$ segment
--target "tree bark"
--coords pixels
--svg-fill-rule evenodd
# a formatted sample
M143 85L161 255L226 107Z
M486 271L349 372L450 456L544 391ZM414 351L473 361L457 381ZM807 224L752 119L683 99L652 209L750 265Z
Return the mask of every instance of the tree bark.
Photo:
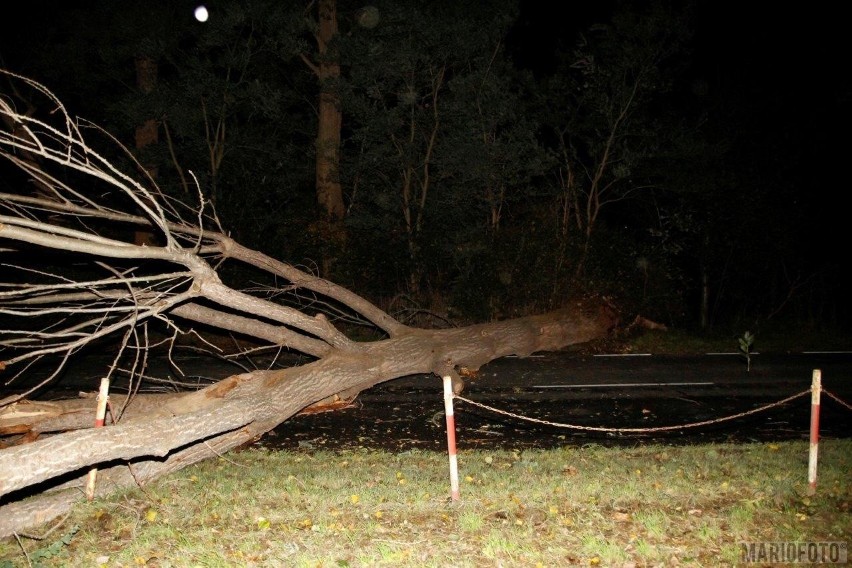
M154 59L144 56L140 56L135 59L136 78L137 86L142 94L149 95L153 92L157 85L158 79L158 64ZM153 117L147 119L135 129L135 148L140 153L159 142L159 128L158 121ZM149 230L136 230L134 238L135 245L149 245L154 244L154 234ZM156 165L148 163L144 166L147 173L155 180L158 175L158 169Z
M315 69L319 85L318 124L316 143L316 191L318 203L324 216L318 225L322 238L330 243L331 249L322 256L323 276L328 276L336 255L345 243L345 231L343 223L345 208L339 170L342 120L342 112L339 91L340 66L338 53L334 43L338 33L338 25L336 7L336 0L318 0L318 30L316 38L318 46L318 62Z
M459 368L477 369L486 362L507 355L526 356L537 351L552 350L604 336L614 323L613 315L605 309L578 307L543 315L446 330L426 330L409 328L394 338L367 344L363 350L338 349L312 364L276 371L260 371L232 376L202 390L163 401L164 395L137 396L130 408L137 406L150 410L132 413L118 424L102 428L71 431L0 451L0 497L69 474L82 474L87 467L123 461L128 465L101 470L101 483L113 489L137 483L142 484L256 439L307 406L342 391L359 391L391 379L415 374L456 375ZM29 522L43 523L48 515L62 514L53 495L34 516L34 507L4 501L0 511L0 537L25 528ZM32 429L43 430L57 417L51 415L43 424L30 419ZM76 412L81 401L67 402L67 412ZM84 423L91 426L91 407Z

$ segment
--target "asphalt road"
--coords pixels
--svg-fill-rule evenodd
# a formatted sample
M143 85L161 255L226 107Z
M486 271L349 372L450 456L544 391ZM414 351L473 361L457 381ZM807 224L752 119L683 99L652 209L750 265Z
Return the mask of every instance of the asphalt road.
M815 368L821 371L823 389L852 405L852 353L805 353L782 355L754 354L750 371L743 356L736 353L678 357L653 355L583 355L567 352L537 354L527 358L507 357L492 361L467 381L461 396L490 408L483 408L461 400L455 401L459 446L547 447L572 443L630 444L640 442L690 443L696 441L729 441L807 439L810 413L810 394L805 394L788 403L732 420L717 420L762 408L809 389ZM435 376L419 375L389 381L362 392L353 408L326 413L292 417L262 442L287 449L321 445L328 447L443 448L446 442L442 382ZM110 361L106 357L93 355L72 362L59 384L68 391L97 389L99 378ZM177 359L188 382L206 383L240 371L237 367L215 359L183 355ZM852 437L852 411L823 393L821 436ZM163 359L156 359L146 373L161 379L179 376ZM667 428L697 422L712 422L702 427ZM646 428L644 432L620 432L620 428ZM149 383L150 388L163 389L163 383ZM587 428L609 428L601 432Z
M584 356L566 353L550 353L524 358L506 357L487 364L468 382L461 397L489 406L484 408L465 401L455 401L458 447L542 448L584 444L627 445L652 442L671 444L808 439L811 402L809 391L815 369L819 369L824 389L852 405L852 353L816 353L774 356L754 355L750 371L740 354L713 354L683 357L645 355L633 356ZM395 450L418 448L439 450L446 447L442 382L435 377L426 375L396 379L363 392L354 408L325 414L295 416L283 424L262 444L289 449L374 447ZM852 411L823 394L820 436L842 438L852 436ZM776 403L799 393L804 394L785 404ZM641 430L624 432L624 428Z
M753 355L750 371L743 356L736 353L691 356L629 355L580 355L558 352L533 355L527 358L507 357L496 360L482 367L477 375L467 382L465 393L480 393L493 396L503 393L544 395L555 399L603 398L668 397L672 394L694 396L759 396L790 394L810 388L814 371L820 369L823 388L847 396L852 396L852 352L808 353L781 355ZM430 388L440 388L440 381L430 375L402 378L376 387L376 392Z

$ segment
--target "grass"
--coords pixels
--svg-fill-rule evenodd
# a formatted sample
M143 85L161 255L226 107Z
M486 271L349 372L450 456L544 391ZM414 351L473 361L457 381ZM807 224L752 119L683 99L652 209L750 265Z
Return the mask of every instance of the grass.
M741 541L849 541L852 534L851 440L823 440L820 446L819 487L815 496L807 496L807 442L736 445L604 447L592 446L527 451L463 451L459 456L462 500L450 502L446 454L414 450L398 454L367 450L300 452L276 452L258 448L230 454L185 469L150 486L80 506L47 541L5 539L0 544L0 566L28 566L23 549L37 566L223 566L373 566L416 567L736 565Z
M848 331L826 330L805 330L795 326L779 327L761 330L743 328L739 331L698 333L673 329L668 331L646 330L622 339L620 346L621 350L638 353L645 352L659 354L682 355L699 355L710 352L721 352L740 353L740 340L748 332L754 336L754 343L751 351L765 353L794 353L812 350L838 350L847 351L852 349L852 337Z

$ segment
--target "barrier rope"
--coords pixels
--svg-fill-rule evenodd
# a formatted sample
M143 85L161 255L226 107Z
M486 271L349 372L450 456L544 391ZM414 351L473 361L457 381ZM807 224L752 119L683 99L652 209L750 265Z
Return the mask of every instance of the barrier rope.
M849 404L839 398L839 397L824 389L822 389L822 392L849 410L852 410L852 405Z
M642 433L668 431L691 428L729 421L781 406L800 397L812 395L810 389L792 395L784 399L764 406L721 418L677 425L645 428L616 428L589 426L554 422L521 415L499 409L456 395L454 398L492 412L525 421L537 423L555 427L588 431L619 433Z

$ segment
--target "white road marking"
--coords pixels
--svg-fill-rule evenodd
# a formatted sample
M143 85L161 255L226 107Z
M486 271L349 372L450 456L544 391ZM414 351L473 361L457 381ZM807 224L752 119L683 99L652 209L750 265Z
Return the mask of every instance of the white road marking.
M651 353L625 353L623 354L598 354L592 355L595 357L640 357L651 356Z
M662 383L611 383L558 385L533 385L533 388L539 388L544 389L548 388L567 389L584 388L633 387L664 386L703 386L714 385L714 382L664 382Z
M710 356L723 355L731 355L744 356L745 354L741 352L712 352L704 354ZM758 355L761 353L757 352L751 352L750 355Z

